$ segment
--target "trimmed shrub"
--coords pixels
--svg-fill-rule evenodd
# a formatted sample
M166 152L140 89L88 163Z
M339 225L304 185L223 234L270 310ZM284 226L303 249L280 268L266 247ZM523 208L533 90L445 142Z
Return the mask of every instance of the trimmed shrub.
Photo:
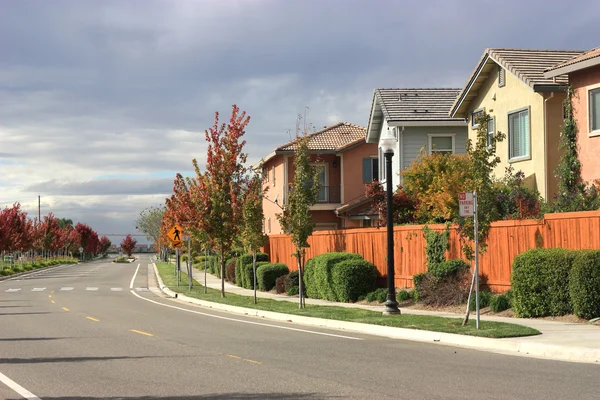
M306 293L308 298L318 298L336 301L336 295L333 289L334 285L332 272L333 266L342 261L349 260L353 260L364 261L359 254L340 252L331 252L319 255L307 261L304 268L304 273L303 280L306 286ZM372 288L366 291L370 292Z
M372 291L375 287L378 272L375 266L371 263L365 260L359 259L348 259L334 264L332 271L333 286L334 298L329 300L341 302L353 302L357 301L359 297Z
M288 275L284 275L277 278L276 281L275 287L276 289L276 293L279 294L286 293L287 291L285 285L285 281L287 278L289 274Z
M243 254L237 257L236 269L235 273L238 280L237 285L246 288L253 288L253 279L254 279L252 270L253 254ZM269 254L257 252L256 256L257 268L258 270L258 262L269 262ZM245 266L249 265L249 273L247 267Z
M493 297L492 293L489 291L480 291L479 293L479 297L480 309L483 308L490 306L491 301ZM475 291L471 296L471 310L475 310L476 308L476 296Z
M592 251L579 251L574 260L569 282L570 294L574 313L581 318L590 319L600 316L600 251L596 250Z
M413 300L416 302L420 301L421 295L421 285L427 274L428 273L419 273L414 275L413 276L413 285L414 283Z
M256 270L257 278L258 289L262 291L269 291L275 287L276 282L277 278L288 274L289 272L287 265L280 263L267 263L269 264L262 265Z
M25 271L25 269L21 266L17 266L14 268L14 272L16 273L20 273Z
M14 272L13 270L9 268L5 268L5 269L0 270L0 276L6 276L14 274Z
M297 286L293 286L289 288L287 292L288 296L294 296L299 294L299 287Z
M34 269L36 268L36 264L25 264L23 267L23 268L25 271L29 271Z
M403 302L412 298L412 294L406 290L402 290L397 292L397 301L399 302Z
M387 298L387 289L383 288L379 288L371 292L366 295L366 301L371 302L376 302L374 301L381 303L385 302Z
M560 248L548 249L539 248L527 251L515 257L512 267L511 284L514 297L513 308L518 317L535 317L564 315L572 313L572 305L569 290L569 276L575 256L577 252Z
M253 267L252 263L243 265L240 271L241 275L242 283L241 287L248 289L254 289L254 274ZM269 263L268 261L264 261L260 262L257 261L256 266L257 274L260 267ZM240 282L237 282L238 286L240 286ZM258 285L258 280L257 283Z
M501 312L510 308L511 308L511 303L509 295L505 293L506 294L502 294L498 295L492 297L490 301L490 307L492 311L496 313Z
M413 293L413 299L428 305L441 306L453 305L465 303L468 297L470 286L470 270L468 264L461 260L450 260L439 263L430 265L431 272L417 274L412 278L415 285L415 289Z
M235 275L236 269L236 259L234 258L230 258L232 259L227 260L226 267L226 280L231 283L235 284L236 282L236 273Z
M451 275L455 275L461 270L470 268L468 263L461 259L454 259L431 264L428 265L428 272L432 274L435 278L443 278Z
M298 286L299 286L299 271L295 270L286 275L284 279L284 286L286 293L291 287Z

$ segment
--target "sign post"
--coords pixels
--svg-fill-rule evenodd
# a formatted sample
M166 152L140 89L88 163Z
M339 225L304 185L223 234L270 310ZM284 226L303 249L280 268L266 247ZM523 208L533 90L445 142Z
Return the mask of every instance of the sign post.
M459 194L459 212L460 216L465 217L473 216L474 220L474 235L475 257L474 261L475 263L474 274L467 302L467 311L463 325L465 325L468 321L470 309L470 302L473 289L473 285L475 285L476 299L476 328L479 329L480 325L479 291L479 272L478 259L479 251L478 228L478 219L477 192L463 192Z
M176 224L167 232L167 236L172 240L172 245L176 250L176 266L177 286L179 286L181 265L180 264L180 250L178 250L182 247L183 235L183 229L180 225Z

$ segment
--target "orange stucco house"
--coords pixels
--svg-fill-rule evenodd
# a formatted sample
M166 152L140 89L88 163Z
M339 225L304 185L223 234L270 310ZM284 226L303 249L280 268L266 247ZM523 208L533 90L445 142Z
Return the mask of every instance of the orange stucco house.
M365 142L366 128L352 124L343 122L328 127L309 135L310 139L308 145L312 162L320 169L321 188L317 203L311 207L315 230L328 230L370 226L372 221L378 217L370 210L370 203L364 196L365 189L364 185L378 179L377 144L369 144ZM297 140L293 140L278 147L261 161L264 187L267 191L263 200L264 222L264 233L269 234L282 234L283 231L276 216L286 207L288 191L293 183L294 175L293 161Z
M579 159L581 163L581 173L583 181L592 182L600 178L600 46L546 70L545 77L555 79L562 76L567 75L569 84L573 87L574 95L572 100L573 112L577 127L578 133L577 139L578 143Z

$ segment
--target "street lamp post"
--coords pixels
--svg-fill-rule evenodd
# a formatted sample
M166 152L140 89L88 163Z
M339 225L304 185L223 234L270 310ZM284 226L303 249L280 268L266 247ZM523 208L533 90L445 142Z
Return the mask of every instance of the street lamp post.
M387 134L381 138L380 143L385 159L386 183L386 212L387 244L387 277L388 291L383 313L385 315L395 315L400 313L396 299L395 288L394 250L393 229L393 209L392 199L393 195L392 180L392 160L396 146L397 141L393 134L388 127Z

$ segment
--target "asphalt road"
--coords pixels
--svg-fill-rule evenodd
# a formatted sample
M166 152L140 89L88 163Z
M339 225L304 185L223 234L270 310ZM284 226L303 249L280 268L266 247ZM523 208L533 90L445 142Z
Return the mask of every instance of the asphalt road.
M598 382L600 366L542 360L362 335L275 322L203 309L159 296L148 289L148 256L142 256L139 263L115 264L106 261L63 267L18 280L0 281L0 398L9 399L257 399L599 399Z

